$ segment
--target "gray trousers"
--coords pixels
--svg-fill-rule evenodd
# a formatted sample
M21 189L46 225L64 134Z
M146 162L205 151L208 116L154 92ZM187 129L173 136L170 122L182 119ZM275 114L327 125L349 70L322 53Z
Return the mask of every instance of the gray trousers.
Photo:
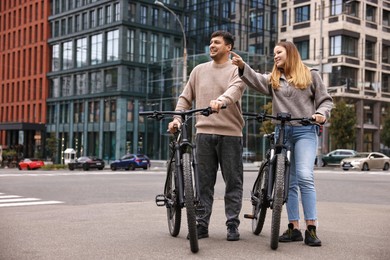
M197 218L198 224L208 227L211 215L214 198L214 188L216 181L218 169L220 167L225 185L225 194L224 199L225 205L226 225L231 224L240 225L239 215L242 207L243 187L243 171L242 148L242 137L227 136L208 134L197 134L196 141L198 165L200 196L201 205L204 207L204 211L201 215L197 213Z

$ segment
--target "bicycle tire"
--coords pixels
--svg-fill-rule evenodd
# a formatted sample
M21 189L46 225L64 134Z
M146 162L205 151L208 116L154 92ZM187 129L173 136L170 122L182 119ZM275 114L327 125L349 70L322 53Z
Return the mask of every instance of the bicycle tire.
M196 218L196 214L194 190L192 179L191 160L191 155L188 153L184 153L182 159L183 168L184 182L184 188L185 204L187 215L187 220L190 245L191 251L194 253L198 252L199 249L197 233Z
M272 218L271 229L271 248L275 251L278 247L279 237L282 208L284 200L284 193L285 163L285 159L286 159L284 154L278 154L276 160L275 174L273 194Z
M263 228L266 216L268 206L267 195L267 183L268 185L267 175L269 168L269 164L270 163L266 162L260 167L259 171L258 176L254 184L252 191L252 196L254 197L252 200L252 210L253 208L252 214L254 218L252 220L252 231L255 235L259 235Z
M179 197L176 190L178 190L175 175L176 170L175 165L175 161L171 160L168 165L167 170L167 178L164 190L164 194L167 200L166 204L167 212L168 227L170 232L171 236L175 237L179 234L181 225L181 207L179 201Z

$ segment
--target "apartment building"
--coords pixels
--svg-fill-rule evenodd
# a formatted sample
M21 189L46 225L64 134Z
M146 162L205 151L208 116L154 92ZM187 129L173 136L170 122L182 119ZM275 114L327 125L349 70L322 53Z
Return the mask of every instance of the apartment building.
M50 36L50 26L48 20L50 12L50 0L2 0L0 4L0 124L0 145L5 149L15 149L20 156L33 157L42 153L45 132L46 110L46 101L49 83L46 75L50 67L50 50L47 40Z
M366 0L357 1L351 0L329 0L325 1L303 0L290 1L283 0L279 2L279 39L292 41L296 44L304 61L310 66L317 67L322 74L325 82L329 87L329 91L336 102L342 98L355 108L357 118L356 133L356 144L354 148L359 151L380 151L383 147L380 140L380 134L383 114L389 113L390 97L390 1ZM323 153L333 148L332 138L325 133L321 148Z

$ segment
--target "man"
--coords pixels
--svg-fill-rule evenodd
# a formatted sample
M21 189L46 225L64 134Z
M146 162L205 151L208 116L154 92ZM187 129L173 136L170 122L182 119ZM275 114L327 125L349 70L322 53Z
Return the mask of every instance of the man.
M217 31L212 34L209 46L211 61L196 66L190 74L189 80L179 98L176 110L187 110L191 108L194 100L196 108L210 107L218 113L207 117L201 116L197 117L196 128L196 138L199 178L200 201L205 211L201 214L197 214L197 227L198 239L209 237L208 228L212 210L214 190L219 166L226 186L224 199L228 241L238 241L240 236L238 229L240 223L239 216L242 206L243 179L242 144L242 131L244 124L241 108L241 99L245 86L239 77L237 67L233 65L229 57L234 45L234 37L227 31ZM174 133L180 125L180 118L175 118L168 126L170 132ZM225 105L226 109L220 110Z

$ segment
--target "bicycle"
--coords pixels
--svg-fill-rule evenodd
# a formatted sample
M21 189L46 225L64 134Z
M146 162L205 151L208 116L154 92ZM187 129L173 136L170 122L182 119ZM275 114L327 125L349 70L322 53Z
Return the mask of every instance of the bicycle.
M245 113L242 114L257 121L262 122L267 119L272 119L280 122L279 136L275 141L275 132L265 136L268 139L270 146L262 163L255 181L251 192L252 214L245 214L244 217L252 220L252 231L255 235L259 235L263 228L267 210L269 207L272 211L271 230L271 240L270 247L274 250L278 249L280 224L283 203L287 202L289 186L290 162L291 149L289 145L284 144L285 136L285 127L287 122L296 121L303 125L315 124L314 119L305 117L299 118L291 118L291 114L287 113L278 113L276 116L268 115L264 113Z
M182 208L186 207L189 238L191 251L194 253L198 252L199 248L197 235L196 218L196 212L201 215L202 211L202 207L200 204L198 182L199 184L199 178L197 170L196 147L194 143L190 140L189 133L189 128L190 120L197 115L208 116L213 113L210 107L207 108L195 109L183 111L150 111L140 112L139 115L145 115L149 118L161 120L167 116L180 116L182 120L182 124L178 130L174 135L174 139L170 142L170 155L167 167L167 174L164 189L164 194L156 195L156 206L166 206L167 210L167 214L168 226L171 236L175 237L179 234L181 225L181 212Z

